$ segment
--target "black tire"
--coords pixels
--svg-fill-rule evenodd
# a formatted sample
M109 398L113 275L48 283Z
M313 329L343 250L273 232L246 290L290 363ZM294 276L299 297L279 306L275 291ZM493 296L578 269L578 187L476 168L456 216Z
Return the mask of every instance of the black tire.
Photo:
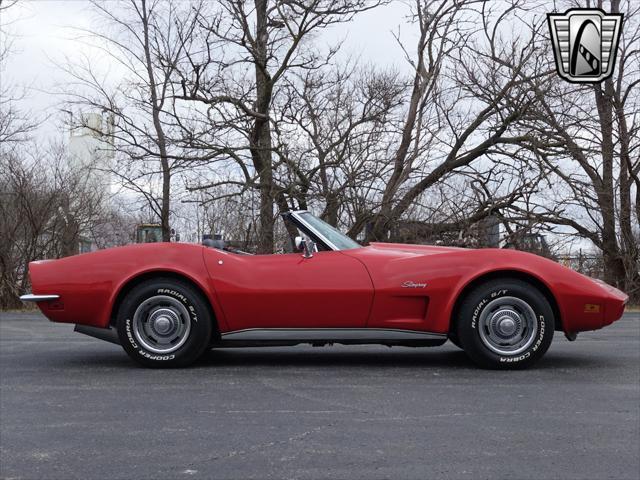
M206 301L198 291L185 282L167 278L159 278L146 281L138 285L127 294L118 311L116 324L120 342L127 354L137 362L147 367L158 368L171 368L188 366L200 357L210 344L213 328L213 321Z
M456 321L457 340L468 356L481 367L496 369L516 369L529 367L542 357L549 347L552 341L555 323L553 311L546 297L534 286L524 281L516 279L498 279L488 281L475 288L466 295L461 303Z

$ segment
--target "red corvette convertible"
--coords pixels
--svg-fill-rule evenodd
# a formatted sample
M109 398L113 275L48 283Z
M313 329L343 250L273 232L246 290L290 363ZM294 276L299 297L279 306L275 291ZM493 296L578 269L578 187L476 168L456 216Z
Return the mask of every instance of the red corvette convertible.
M104 250L56 260L35 261L29 265L33 293L22 297L23 301L34 301L51 321L76 324L76 331L120 344L135 361L150 367L173 367L190 365L210 347L277 346L301 344L376 344L419 347L441 345L448 339L463 349L480 366L492 368L522 368L539 360L550 346L554 331L562 331L572 341L580 331L600 329L621 317L628 296L613 287L577 273L548 259L512 250L485 249L479 250L398 244L373 243L365 248L305 210L285 213L285 220L293 223L302 235L296 239L297 253L273 255L251 255L235 250L229 251L220 240L208 246L174 243L142 244Z

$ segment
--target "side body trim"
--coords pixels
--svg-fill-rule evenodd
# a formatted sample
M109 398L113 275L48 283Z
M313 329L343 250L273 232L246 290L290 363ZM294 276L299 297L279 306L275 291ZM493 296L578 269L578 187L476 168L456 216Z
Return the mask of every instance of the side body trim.
M392 341L397 342L423 340L447 340L446 334L409 330L378 328L276 328L259 329L255 328L221 333L221 341L280 341L317 342L364 341L368 343L385 342Z
M26 294L21 296L20 295L20 300L24 302L35 302L55 300L61 298L56 294L45 294L41 295L31 294Z

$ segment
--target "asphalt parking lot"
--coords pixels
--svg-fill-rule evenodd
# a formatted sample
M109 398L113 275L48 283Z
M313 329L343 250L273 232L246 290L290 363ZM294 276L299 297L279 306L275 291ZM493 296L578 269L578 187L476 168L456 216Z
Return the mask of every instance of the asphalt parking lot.
M328 478L362 479L489 478L534 479L552 478L635 479L640 478L640 314L632 313L606 330L581 334L573 344L557 334L549 352L537 367L529 371L503 372L477 370L454 345L425 349L343 346L224 350L209 353L195 368L166 371L137 368L119 347L72 332L72 326L48 323L40 314L0 313L0 478L88 479L93 478L151 479L174 478Z

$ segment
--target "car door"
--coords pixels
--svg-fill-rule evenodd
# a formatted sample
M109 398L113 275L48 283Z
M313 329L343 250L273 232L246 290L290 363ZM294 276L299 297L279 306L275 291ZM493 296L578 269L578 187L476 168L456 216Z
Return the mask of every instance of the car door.
M252 328L361 328L366 326L373 298L373 286L369 274L361 262L338 251L327 251L317 252L310 258L305 258L299 253L272 255L242 255L211 249L205 249L204 259L223 311L229 331Z

